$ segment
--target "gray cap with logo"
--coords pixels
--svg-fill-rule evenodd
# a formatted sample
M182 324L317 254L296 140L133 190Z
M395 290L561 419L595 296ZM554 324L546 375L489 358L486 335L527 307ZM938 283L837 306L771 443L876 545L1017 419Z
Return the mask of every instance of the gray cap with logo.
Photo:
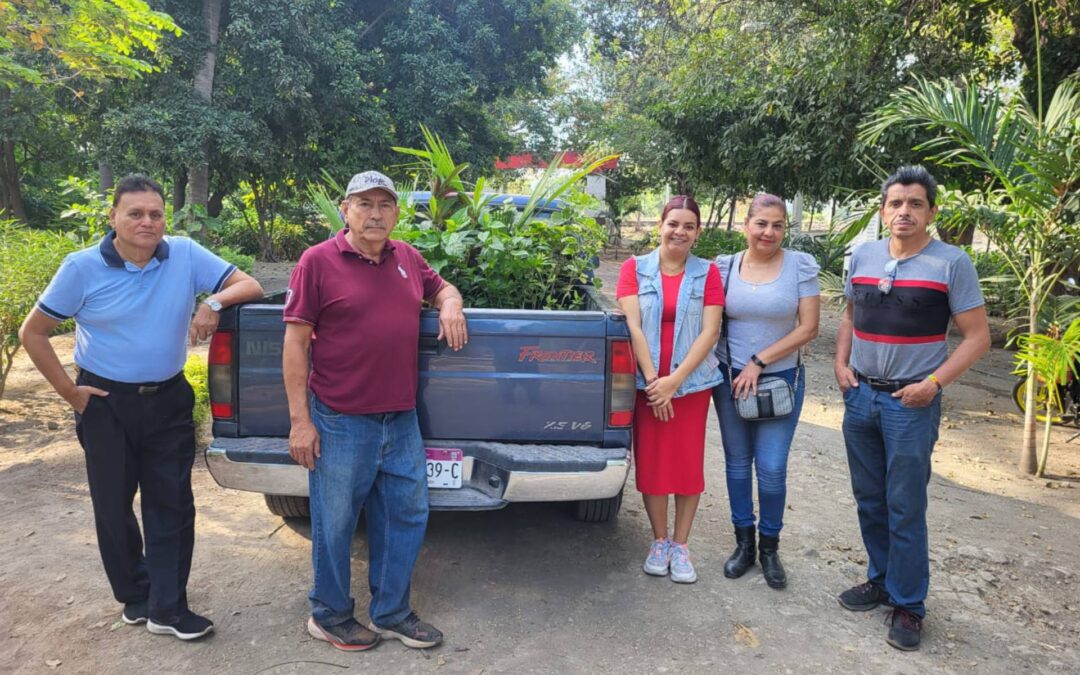
M398 199L398 195L391 179L377 171L367 171L354 175L351 179L346 190L345 197L364 192L373 189L381 189L389 193L396 199Z

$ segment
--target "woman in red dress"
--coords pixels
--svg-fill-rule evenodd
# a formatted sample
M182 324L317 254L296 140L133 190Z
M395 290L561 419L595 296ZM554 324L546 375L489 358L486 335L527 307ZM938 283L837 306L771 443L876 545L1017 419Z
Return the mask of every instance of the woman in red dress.
M674 582L693 583L698 578L689 557L688 539L704 483L704 441L711 389L723 380L713 351L719 335L724 289L716 266L689 253L701 233L700 210L693 198L679 195L668 202L662 213L659 229L660 245L649 254L629 258L622 266L617 289L618 302L625 313L638 366L634 429L635 476L655 538L644 565L644 572L658 576L669 575ZM675 495L674 536L668 536L669 495Z

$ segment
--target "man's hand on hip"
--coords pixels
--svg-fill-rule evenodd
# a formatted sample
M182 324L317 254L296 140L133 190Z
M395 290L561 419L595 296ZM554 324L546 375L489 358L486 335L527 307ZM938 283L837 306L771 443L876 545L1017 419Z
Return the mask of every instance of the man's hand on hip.
M82 385L73 387L70 393L64 396L67 401L78 414L83 414L90 400L91 396L107 397L110 393L96 387Z
M289 453L292 459L309 470L314 470L316 458L320 457L320 442L318 433L311 421L293 423L289 437Z
M850 388L859 386L858 381L852 368L846 365L835 365L834 372L838 385L842 392L846 392Z

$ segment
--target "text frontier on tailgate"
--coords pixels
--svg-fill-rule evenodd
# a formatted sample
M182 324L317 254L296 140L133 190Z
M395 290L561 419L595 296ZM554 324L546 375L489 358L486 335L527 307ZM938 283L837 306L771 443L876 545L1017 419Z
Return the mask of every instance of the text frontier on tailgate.
M636 366L630 342L624 339L610 339L609 344L609 359L608 364L609 380L608 427L629 427L632 422L636 392L635 387ZM234 353L234 332L218 330L212 337L209 350L208 365L208 383L212 417L218 420L235 420L235 411L233 403ZM542 354L531 347L524 347L521 358L543 358Z

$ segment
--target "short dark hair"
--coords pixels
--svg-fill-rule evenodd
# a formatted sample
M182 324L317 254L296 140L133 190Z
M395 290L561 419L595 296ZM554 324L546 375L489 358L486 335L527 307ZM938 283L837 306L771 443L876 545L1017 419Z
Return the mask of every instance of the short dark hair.
M932 174L920 165L906 165L899 168L882 183L881 190L882 205L884 204L887 193L890 187L897 184L904 185L921 184L925 189L929 205L932 209L936 202L937 183Z
M116 184L113 195L112 204L113 208L117 206L122 195L126 193L132 193L153 191L160 195L164 204L165 198L164 191L160 184L144 174L131 174L123 178Z

